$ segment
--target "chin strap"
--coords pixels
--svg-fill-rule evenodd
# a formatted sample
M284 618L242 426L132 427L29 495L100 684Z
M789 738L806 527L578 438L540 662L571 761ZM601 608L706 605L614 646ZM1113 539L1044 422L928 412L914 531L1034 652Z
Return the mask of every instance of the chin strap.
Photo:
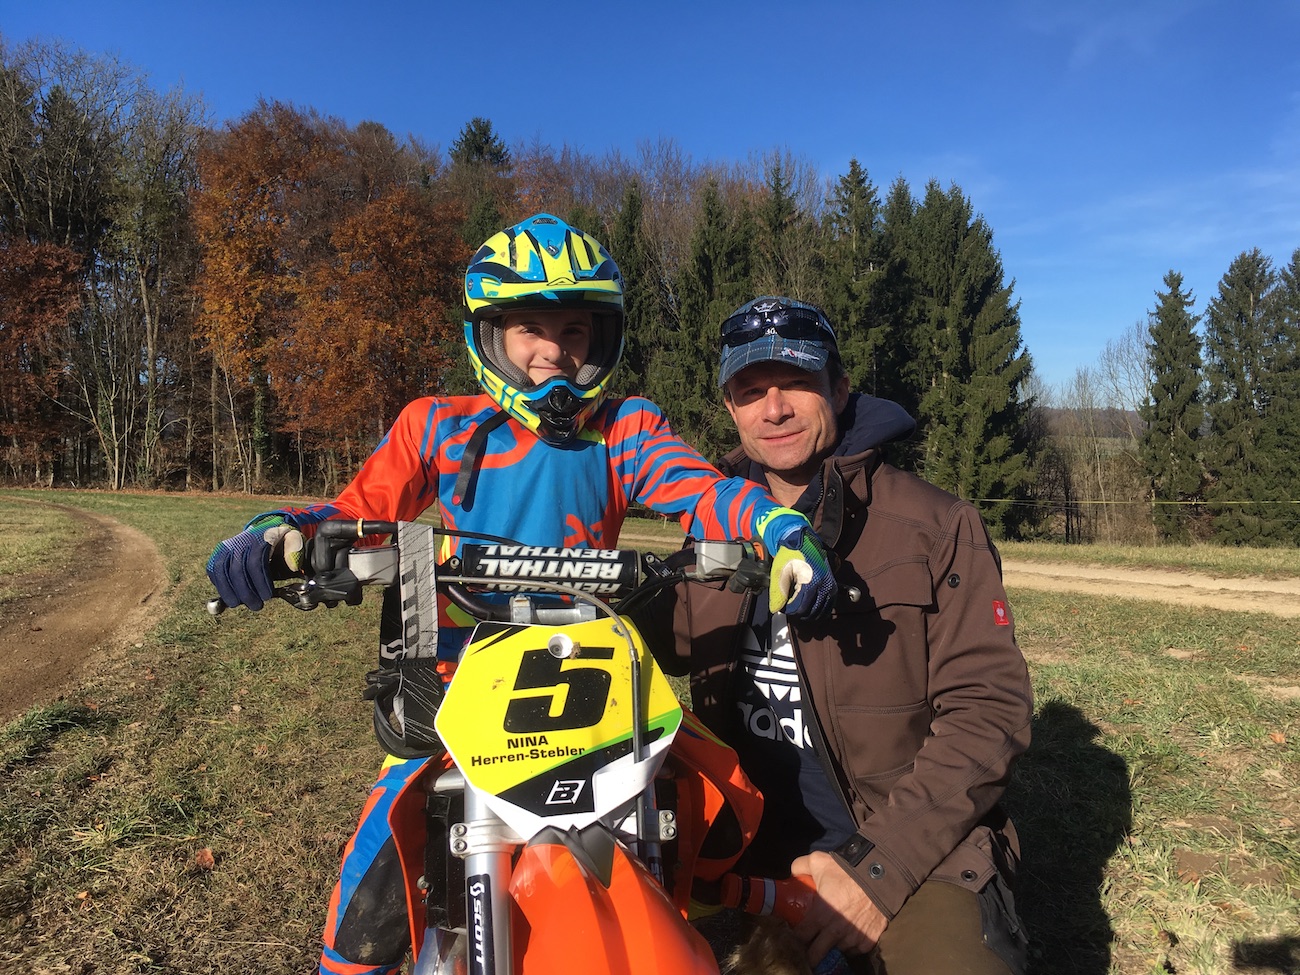
M478 470L484 444L489 434L508 420L508 414L501 411L479 425L475 430L465 447L453 493L452 501L466 511L472 508Z

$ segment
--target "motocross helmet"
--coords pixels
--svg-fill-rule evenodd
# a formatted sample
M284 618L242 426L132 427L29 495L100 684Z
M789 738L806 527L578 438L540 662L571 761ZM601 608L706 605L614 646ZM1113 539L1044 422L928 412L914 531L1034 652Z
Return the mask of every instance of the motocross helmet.
M624 335L623 277L612 257L595 238L549 214L540 213L490 237L472 258L465 276L465 300L470 315L463 328L476 381L503 410L548 443L561 444L574 438L605 398L610 377L622 357ZM594 313L589 355L573 380L561 376L537 385L505 356L503 321L506 314L524 311L548 311L579 308Z

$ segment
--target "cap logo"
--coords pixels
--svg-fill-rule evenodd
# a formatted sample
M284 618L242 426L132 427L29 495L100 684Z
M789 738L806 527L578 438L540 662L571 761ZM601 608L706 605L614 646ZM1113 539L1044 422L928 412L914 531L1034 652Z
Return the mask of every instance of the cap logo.
M810 361L816 361L817 357L811 354L787 347L783 347L779 353L782 357L798 359Z

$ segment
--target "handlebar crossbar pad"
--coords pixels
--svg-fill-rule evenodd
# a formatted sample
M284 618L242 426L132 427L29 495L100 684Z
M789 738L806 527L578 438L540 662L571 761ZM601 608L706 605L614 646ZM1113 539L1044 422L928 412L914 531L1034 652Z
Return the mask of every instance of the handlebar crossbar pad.
M630 593L640 582L642 576L638 552L629 550L585 549L493 544L489 545L465 544L461 551L462 571L465 576L500 579L503 584L491 586L496 591L528 591L530 582L543 582L570 586L580 591L608 598L618 598Z

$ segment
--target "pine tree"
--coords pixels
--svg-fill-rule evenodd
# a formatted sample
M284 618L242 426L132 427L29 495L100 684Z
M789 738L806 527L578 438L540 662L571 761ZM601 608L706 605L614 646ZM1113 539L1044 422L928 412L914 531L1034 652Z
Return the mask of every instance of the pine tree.
M910 251L919 304L920 342L929 346L928 374L923 383L920 407L922 428L925 437L923 471L928 480L963 497L978 501L992 531L1008 535L1017 535L1030 519L1031 508L1016 502L1027 498L1032 481L1028 384L1032 362L1021 341L1018 303L1011 302L1011 287L1004 284L1001 260L992 243L992 231L954 184L946 194L932 181L913 219Z
M1300 452L1295 448L1300 442L1300 248L1293 253L1289 264L1279 272L1270 311L1275 330L1268 385L1269 391L1268 438L1276 466L1275 479L1281 500L1290 503L1279 505L1280 537L1285 542L1300 544Z
M610 250L622 273L624 281L625 347L621 367L614 380L616 390L623 394L645 395L650 361L659 349L663 339L662 325L656 302L657 285L643 226L643 200L639 183L634 179L627 184L610 241Z
M454 166L481 166L498 175L508 171L512 164L510 152L489 119L476 116L464 125L448 153Z
M487 118L475 117L465 124L449 151L450 161L449 182L452 192L462 203L467 217L460 233L464 242L475 249L506 224L505 213L512 209L514 190L510 177L512 161L509 151Z
M755 210L756 229L753 285L757 292L815 302L819 300L824 283L817 260L816 227L810 215L800 207L791 177L796 165L779 157L771 160L766 167L766 193Z
M913 279L913 237L917 205L905 180L899 177L892 184L885 200L881 232L881 249L883 261L872 282L872 304L885 332L881 346L885 358L877 373L874 394L898 402L914 417L919 416L921 396L930 377L923 349L928 349L921 323L921 305L914 297L917 289ZM919 442L909 452L895 451L896 459L912 469L919 467Z
M878 395L890 384L881 375L890 371L897 343L890 344L890 325L882 314L882 288L885 259L882 207L876 189L858 160L851 160L848 172L839 178L827 202L823 243L825 287L824 309L836 328L840 352L853 389Z
M1202 367L1200 340L1195 330L1200 317L1190 313L1195 298L1183 288L1182 275L1172 270L1164 276L1165 292L1156 291L1157 308L1149 314L1148 368L1152 378L1149 396L1139 411L1146 425L1141 441L1141 456L1151 482L1156 530L1164 540L1181 540L1187 537L1188 511L1181 503L1199 499L1203 476L1198 455L1198 441L1205 410L1201 399Z
M722 405L717 381L720 350L719 329L722 321L734 309L753 297L750 279L754 241L754 218L745 203L730 210L722 199L716 181L707 182L702 195L700 216L691 237L689 253L680 271L677 292L680 297L678 321L668 340L666 354L655 358L650 364L648 386L652 398L667 412L675 431L707 457L716 458L737 443L735 432Z
M1270 260L1255 248L1236 257L1219 283L1217 296L1208 303L1206 314L1205 363L1210 431L1205 454L1210 483L1207 494L1217 539L1230 544L1274 544L1283 540L1285 529L1282 505L1293 485L1280 485L1277 480L1280 464L1265 421L1269 410L1268 379L1276 329L1269 313L1276 278Z

